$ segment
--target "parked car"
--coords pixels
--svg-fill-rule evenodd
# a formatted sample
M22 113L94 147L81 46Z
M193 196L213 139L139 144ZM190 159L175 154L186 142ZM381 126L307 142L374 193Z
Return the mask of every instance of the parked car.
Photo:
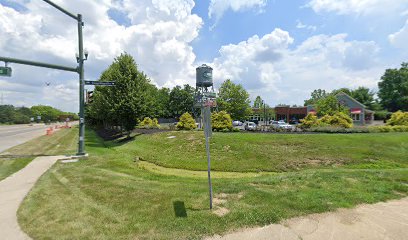
M233 126L242 126L243 124L244 123L238 120L235 120L232 122Z
M278 120L280 121L272 121L271 124L273 127L283 129L293 129L293 126L287 123L283 120Z
M295 119L297 118L292 118L289 122L289 124L294 124L295 125L299 124L299 120Z
M273 126L278 126L278 121L274 120L272 120L268 123Z
M256 130L256 126L258 126L253 122L246 122L244 128L246 129L244 130L250 131L254 131Z
M279 128L288 130L292 130L293 128L293 126L284 122L279 124Z

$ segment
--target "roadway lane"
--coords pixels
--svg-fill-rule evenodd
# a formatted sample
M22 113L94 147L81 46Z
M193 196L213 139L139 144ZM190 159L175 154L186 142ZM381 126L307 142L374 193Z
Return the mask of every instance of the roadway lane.
M27 125L23 124L24 125L6 125L0 126L0 151L3 154L7 154L6 150L14 146L18 145L35 138L46 134L46 129L53 125L36 124L32 126Z

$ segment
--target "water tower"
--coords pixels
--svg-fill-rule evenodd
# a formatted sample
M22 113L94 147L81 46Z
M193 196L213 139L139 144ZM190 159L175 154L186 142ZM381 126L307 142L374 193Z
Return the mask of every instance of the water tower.
M204 105L210 105L210 107L215 107L215 105L216 93L214 92L213 81L212 73L213 69L209 66L205 64L203 64L203 65L196 68L196 84L195 103L195 107L198 108L202 108L206 106Z

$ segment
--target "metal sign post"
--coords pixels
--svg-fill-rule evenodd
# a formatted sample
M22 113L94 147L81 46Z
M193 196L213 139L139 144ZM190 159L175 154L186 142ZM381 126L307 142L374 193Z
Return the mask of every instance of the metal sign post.
M209 138L210 138L212 134L211 119L211 110L209 105L207 105L203 108L204 128L206 147L207 160L208 168L208 174L209 194L210 204L210 208L211 210L213 206L212 202L213 198L212 193L211 171L211 162L210 151Z
M212 135L211 116L211 108L216 106L216 93L214 92L212 74L212 68L204 64L204 65L196 68L196 88L194 108L201 108L201 117L203 124L206 145L206 149L208 169L209 198L210 200L210 210L213 206L212 202L213 198L213 194L211 178L211 168L210 145L209 141Z

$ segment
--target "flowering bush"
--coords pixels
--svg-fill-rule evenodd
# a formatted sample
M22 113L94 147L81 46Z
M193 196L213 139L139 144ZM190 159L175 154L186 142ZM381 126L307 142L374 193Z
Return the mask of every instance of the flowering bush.
M211 119L212 123L212 129L218 131L232 131L233 127L232 124L232 120L230 116L227 112L223 111L219 111L221 112L216 112L212 113Z
M351 118L346 114L342 112L338 112L333 115L326 115L319 119L315 115L311 114L309 114L302 120L301 121L300 127L303 129L307 129L319 127L326 127L330 126L344 128L349 128L353 127L353 122Z
M179 130L192 130L196 128L196 123L192 116L188 113L186 111L180 118L178 123L176 127Z
M143 128L158 128L161 126L158 123L157 117L152 120L152 119L148 117L145 117L142 122L140 122L139 126Z
M397 111L391 115L391 118L387 121L387 125L392 126L408 126L408 112Z

